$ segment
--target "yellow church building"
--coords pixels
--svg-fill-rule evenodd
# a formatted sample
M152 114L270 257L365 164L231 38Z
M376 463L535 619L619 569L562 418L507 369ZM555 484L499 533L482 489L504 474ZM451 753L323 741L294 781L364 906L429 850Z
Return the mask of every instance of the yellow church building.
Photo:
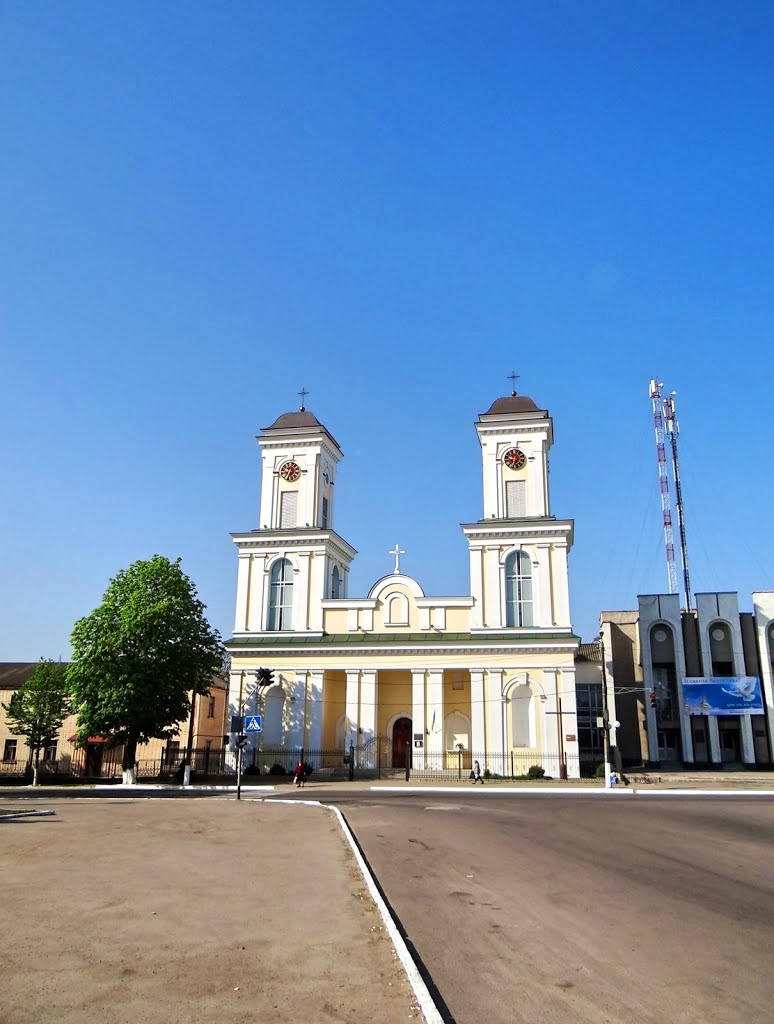
M477 761L495 775L522 774L530 765L542 765L547 775L579 776L574 658L579 642L570 622L567 558L573 539L573 521L551 515L547 458L553 439L553 419L530 398L514 393L496 400L476 421L483 471L482 519L461 525L469 548L470 593L462 596L427 596L419 582L400 571L400 547L394 546L394 571L377 581L365 596L351 596L347 583L356 551L335 529L336 478L344 453L328 429L306 408L283 414L259 435L262 469L259 523L253 531L231 535L239 553L235 628L228 646L231 654L230 701L232 715L261 715L262 732L251 735L248 764L286 764L301 754L317 765L342 763L351 750L359 769L411 767L413 774L454 772ZM258 685L257 669L271 669L274 681L268 688Z

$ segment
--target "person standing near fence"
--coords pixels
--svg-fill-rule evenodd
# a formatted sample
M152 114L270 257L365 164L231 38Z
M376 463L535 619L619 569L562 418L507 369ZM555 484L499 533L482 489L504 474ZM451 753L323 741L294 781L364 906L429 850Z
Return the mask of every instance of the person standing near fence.
M479 781L484 785L484 780L482 775L481 770L480 764L478 760L474 760L472 773L473 777L473 782L474 786Z
M305 784L306 767L302 760L299 759L294 771L294 783L301 789Z

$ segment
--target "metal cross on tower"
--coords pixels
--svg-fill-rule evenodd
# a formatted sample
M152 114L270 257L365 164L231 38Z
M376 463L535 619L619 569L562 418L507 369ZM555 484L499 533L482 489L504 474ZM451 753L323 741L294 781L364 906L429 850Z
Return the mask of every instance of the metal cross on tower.
M303 387L298 393L301 399L300 411L305 411L305 397L310 393Z
M515 373L515 371L511 371L513 372L509 376L508 374L508 379L510 379L512 383L512 387L511 396L515 396L517 393L515 389L516 380L520 378L520 375Z

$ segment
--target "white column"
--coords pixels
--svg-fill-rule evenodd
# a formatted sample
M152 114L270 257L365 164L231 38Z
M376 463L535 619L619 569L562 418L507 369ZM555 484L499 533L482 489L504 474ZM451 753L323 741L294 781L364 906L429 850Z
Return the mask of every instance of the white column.
M474 601L471 611L471 629L483 628L483 588L482 555L481 547L471 547L469 552L470 572L470 593Z
M360 744L365 744L371 741L376 733L377 711L377 697L378 691L376 670L362 670L361 674L360 693L359 736Z
M503 624L503 615L504 597L501 584L503 578L501 570L499 545L493 545L485 547L484 578L485 604L484 615L484 626L490 628L501 628Z
M500 669L489 669L484 685L486 701L485 707L487 712L486 719L487 753L492 754L497 754L501 759L505 758L507 750L507 725L505 718L508 706L504 703L503 690L503 680L504 672Z
M305 631L308 627L309 576L310 572L310 555L306 552L301 552L297 554L299 570L294 574L294 591L292 628L294 632Z
M484 693L484 669L470 669L471 712L471 723L472 727L471 748L475 755L485 755L492 746L487 741L486 708Z
M306 692L306 699L305 732L308 740L305 745L308 749L316 751L322 749L322 733L323 721L324 669L307 671Z
M535 545L536 556L532 563L533 581L533 596L534 622L536 626L546 627L554 624L553 608L551 550L548 543Z
M430 723L430 734L427 738L427 766L440 768L444 766L444 712L443 689L443 669L428 669L426 685L427 703L427 718Z
M304 679L297 673L294 681L288 686L289 698L288 743L291 749L301 749L304 745L305 723L306 716L305 683Z
M426 723L425 704L425 671L421 669L412 669L412 732L423 736L423 745L421 749L413 748L413 769L423 768L426 766L427 751L429 739L427 733L428 727Z
M237 595L235 621L235 632L247 631L248 627L247 615L248 611L248 591L250 580L250 554L240 552L238 558L238 570Z
M360 724L360 670L346 670L346 698L345 713L346 717L345 750L349 750L351 744L357 745L358 735Z

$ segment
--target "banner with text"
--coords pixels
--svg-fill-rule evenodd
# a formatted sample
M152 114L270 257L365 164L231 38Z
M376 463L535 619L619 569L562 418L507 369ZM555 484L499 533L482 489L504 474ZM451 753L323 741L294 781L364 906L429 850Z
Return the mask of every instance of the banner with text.
M734 676L730 677L686 677L683 681L683 693L687 712L692 715L735 715L762 714L764 710L761 687L759 678L754 676Z

